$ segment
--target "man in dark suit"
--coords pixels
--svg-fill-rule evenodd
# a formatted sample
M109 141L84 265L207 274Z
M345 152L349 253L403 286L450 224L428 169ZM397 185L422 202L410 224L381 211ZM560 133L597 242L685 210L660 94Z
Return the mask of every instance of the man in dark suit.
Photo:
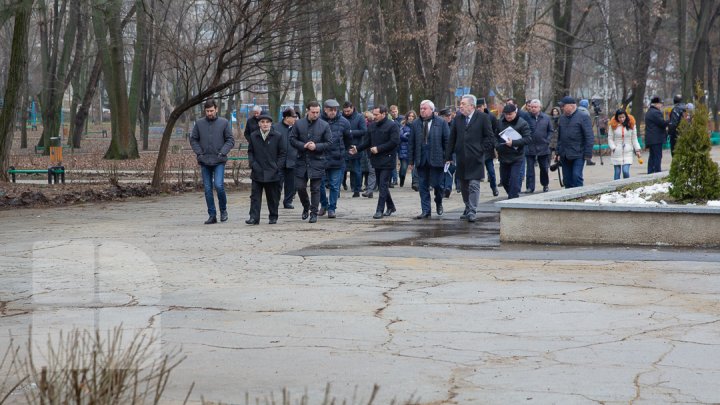
M460 179L461 192L466 209L460 219L466 219L470 222L475 222L477 206L479 201L480 189L480 181L483 176L482 170L484 163L484 156L494 148L494 136L491 123L488 115L482 112L476 111L476 97L472 95L464 95L460 103L460 114L455 117L450 134L449 144L445 152L445 159L447 163L451 162L453 151L456 155L457 170L455 175Z
M290 144L290 132L297 118L297 116L293 108L289 107L282 112L282 122L272 124L273 130L281 134L287 150L287 156L285 162L281 162L281 188L284 188L283 208L288 209L294 209L293 202L295 194L295 182L294 169L297 152Z
M662 100L657 96L652 98L650 106L645 116L645 142L646 146L649 150L648 169L648 174L654 173L662 171L661 166L663 144L667 141L667 130L668 122L664 119L662 111L663 105Z
M372 218L380 219L384 216L388 216L397 211L389 191L390 180L396 160L397 149L400 142L400 128L392 119L388 118L387 107L381 105L371 110L375 121L368 127L368 135L360 145L352 145L348 153L352 155L368 148L370 152L370 160L375 172L380 193L375 213Z
M249 135L248 154L248 159L251 170L251 180L252 180L250 213L246 224L257 225L259 222L263 189L266 197L269 214L269 224L277 224L280 195L282 164L285 162L287 149L282 135L272 129L272 117L263 114L259 118L259 128Z
M428 188L433 187L437 214L442 215L444 211L442 203L443 195L444 171L443 173L445 152L449 139L450 128L444 119L434 115L435 105L431 100L423 100L420 104L420 119L416 119L411 125L411 131L409 137L408 160L410 170L416 165L419 181L419 191L421 203L421 214L414 219L429 219L431 215L430 193Z

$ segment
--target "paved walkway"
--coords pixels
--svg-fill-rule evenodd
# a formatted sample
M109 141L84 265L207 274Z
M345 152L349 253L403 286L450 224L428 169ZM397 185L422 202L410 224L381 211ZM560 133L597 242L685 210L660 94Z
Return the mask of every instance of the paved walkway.
M53 210L26 209L0 212L0 349L7 345L9 331L23 339L32 323L34 339L42 344L47 333L75 325L108 328L121 322L129 330L145 328L161 336L157 354L181 346L187 358L175 372L165 395L169 403L181 402L193 380L196 384L192 398L244 404L246 391L262 398L274 390L277 401L284 386L297 395L307 390L312 403L320 403L327 382L337 398L368 398L374 383L380 384L377 405L413 396L428 404L568 403L720 403L720 303L720 251L651 248L508 246L498 243L498 215L483 183L481 220L472 225L457 219L462 210L458 193L445 202L446 213L429 221L411 220L419 211L418 196L408 188L392 189L399 213L383 220L371 219L377 199L354 198L343 192L335 221L322 216L316 225L301 221L300 210L282 210L278 225L245 226L249 202L248 193L230 193L230 222L204 227L204 198L198 193L105 204L90 204ZM611 165L587 167L587 182L605 181L613 175Z

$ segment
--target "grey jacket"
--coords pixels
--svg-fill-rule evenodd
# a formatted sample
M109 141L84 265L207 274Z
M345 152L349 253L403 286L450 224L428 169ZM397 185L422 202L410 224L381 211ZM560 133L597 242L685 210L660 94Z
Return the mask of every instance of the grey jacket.
M199 164L207 166L214 166L227 162L227 155L233 147L235 143L231 127L227 119L219 117L211 121L206 118L199 119L195 122L190 139L190 143L193 150L197 156L197 160Z

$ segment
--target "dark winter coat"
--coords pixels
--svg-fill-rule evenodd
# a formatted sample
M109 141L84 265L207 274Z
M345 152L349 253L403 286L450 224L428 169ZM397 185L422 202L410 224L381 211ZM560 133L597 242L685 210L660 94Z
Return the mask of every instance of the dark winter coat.
M558 126L558 132L557 151L558 155L570 160L585 158L589 160L592 156L594 141L594 132L593 134L591 119L588 115L576 110L573 114L569 116L562 114L559 119Z
M373 168L376 169L393 169L396 165L396 155L398 146L400 142L400 126L394 121L385 117L382 121L371 123L368 129L368 135L357 148L358 152L363 150L368 149L368 155ZM369 149L376 146L378 150L377 154L372 154Z
M215 120L210 120L203 118L196 121L191 134L190 141L191 146L196 155L199 164L207 166L214 166L227 161L227 155L233 147L235 143L231 127L227 119L218 116Z
M516 114L515 119L509 122L503 117L499 120L498 125L499 132L496 136L496 148L500 163L515 163L524 159L526 147L533 144L533 139L530 126L519 114ZM504 139L498 134L510 126L523 137L512 141L512 146L507 146Z
M334 119L329 119L323 112L321 119L329 124L332 135L332 144L325 153L326 169L337 169L342 168L345 164L345 159L352 140L350 134L350 122L339 113Z
M295 165L297 158L297 150L291 146L290 141L290 132L292 127L288 126L281 121L272 125L273 130L277 132L282 135L283 142L287 153L285 162L281 162L281 168L286 169L293 169Z
M410 126L411 132L409 139L409 152L408 163L419 167L428 166L438 168L442 168L445 163L445 153L448 147L450 133L450 129L446 121L442 117L434 116L429 120L431 121L428 136L429 153L426 157L427 161L421 161L422 156L421 154L424 134L422 126L427 124L420 118L415 119Z
M294 168L296 177L321 178L325 175L325 152L332 146L332 134L329 125L324 121L320 119L310 122L306 117L297 121L290 132L290 143L298 152L296 163ZM313 141L317 148L313 151L305 149L304 145L309 141Z
M484 159L485 153L490 153L494 146L494 136L490 119L487 114L478 111L474 112L468 125L466 125L466 119L464 115L458 114L453 121L449 140L448 147L445 151L445 161L451 161L453 152L456 154L456 176L464 180L481 180L484 176Z
M645 144L649 146L650 145L664 144L667 140L667 128L668 122L664 119L663 114L659 109L651 105L645 116Z
M398 151L398 159L403 160L407 160L409 153L409 138L411 131L410 124L401 127L400 140L400 145Z
M550 118L547 114L540 112L537 117L530 114L530 122L527 122L530 126L533 142L526 149L526 154L533 156L542 156L550 154L550 140L554 132L552 123Z
M251 134L257 130L259 130L259 119L256 117L252 116L247 120L244 131L244 136L246 140L249 144L249 139Z
M287 150L285 141L280 133L271 128L265 140L263 141L260 128L251 134L248 146L248 159L251 170L251 180L261 182L273 182L280 181L282 166L286 160L286 154Z
M349 116L342 115L350 122L350 127L351 145L358 145L362 142L364 138L367 133L367 124L363 115L359 113L355 110L353 110L353 113ZM348 155L347 158L352 160L361 158L359 153L355 155Z

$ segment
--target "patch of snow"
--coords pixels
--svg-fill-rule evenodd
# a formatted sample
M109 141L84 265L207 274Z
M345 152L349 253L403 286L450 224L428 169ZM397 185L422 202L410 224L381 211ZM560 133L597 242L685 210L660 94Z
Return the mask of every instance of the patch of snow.
M667 205L665 201L655 202L657 201L649 201L652 195L659 193L665 193L669 192L670 182L658 183L632 190L620 192L615 192L603 194L598 197L585 200L585 202L594 202L602 204L622 204L645 205Z
M708 207L709 206L720 206L720 200L711 200L707 202Z

